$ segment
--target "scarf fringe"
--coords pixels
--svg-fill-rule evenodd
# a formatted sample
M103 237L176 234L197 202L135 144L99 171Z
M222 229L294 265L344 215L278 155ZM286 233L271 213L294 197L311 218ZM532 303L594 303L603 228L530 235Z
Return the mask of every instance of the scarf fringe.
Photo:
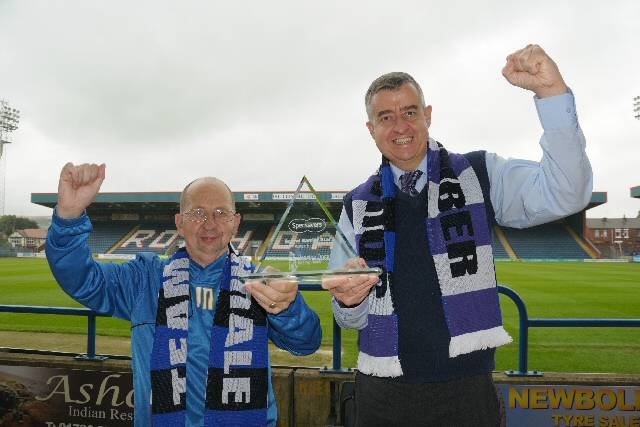
M494 348L511 343L513 339L501 325L490 329L482 330L453 337L451 337L449 348L449 357L452 358L479 350L484 350L490 348Z
M358 359L358 370L362 373L379 377L398 377L403 375L401 365L398 356L384 357L380 357L372 356L360 351Z

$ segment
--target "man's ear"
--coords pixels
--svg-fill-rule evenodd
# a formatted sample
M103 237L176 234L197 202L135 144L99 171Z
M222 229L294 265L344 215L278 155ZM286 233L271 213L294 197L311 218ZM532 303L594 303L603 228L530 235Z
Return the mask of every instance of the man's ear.
M375 139L375 133L373 124L369 121L368 122L367 120L366 125L372 138Z
M431 124L431 121L432 107L433 106L429 105L424 108L424 117L425 115L426 123L426 124L428 128Z
M234 237L237 233L238 232L241 221L241 214L236 212L234 216L234 226L233 235Z
M176 213L174 217L175 224L179 235L182 237L184 237L183 233L182 232L183 219L181 214L180 213Z

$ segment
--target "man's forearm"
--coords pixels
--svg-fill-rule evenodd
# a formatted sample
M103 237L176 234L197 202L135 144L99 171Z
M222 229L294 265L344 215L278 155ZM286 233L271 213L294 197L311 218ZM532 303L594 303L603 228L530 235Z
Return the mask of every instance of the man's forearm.
M86 215L70 220L66 220L54 214L48 234L46 245L46 254L52 273L64 291L75 300L87 307L104 314L111 315L125 319L130 319L131 311L137 290L145 285L145 275L136 273L147 260L138 260L125 264L98 263L93 260L92 254L87 242L93 227Z
M87 241L92 230L92 226L86 214L73 219L65 219L59 216L56 209L53 215L52 222L48 232L46 243L46 254L52 273L65 292L75 299L82 298L82 288L93 267L93 261L90 249L87 245Z
M540 144L544 154L540 162L516 159L504 159L492 153L487 153L486 162L491 188L491 199L498 223L505 226L520 228L533 226L552 221L583 209L590 199L592 187L592 174L590 164L585 152L585 139L578 123L573 96L569 93L548 99L535 101L544 131Z

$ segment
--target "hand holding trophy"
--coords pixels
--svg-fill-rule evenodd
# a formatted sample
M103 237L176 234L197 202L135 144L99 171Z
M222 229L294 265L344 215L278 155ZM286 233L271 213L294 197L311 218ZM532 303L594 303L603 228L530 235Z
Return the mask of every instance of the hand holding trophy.
M349 272L354 272L363 271L362 273L352 274L342 274L331 276L323 276L322 281L322 287L330 292L341 305L348 306L352 306L360 304L369 294L372 287L380 280L377 272L370 272L377 269L368 269L365 261L361 258L350 258L345 265L344 271Z

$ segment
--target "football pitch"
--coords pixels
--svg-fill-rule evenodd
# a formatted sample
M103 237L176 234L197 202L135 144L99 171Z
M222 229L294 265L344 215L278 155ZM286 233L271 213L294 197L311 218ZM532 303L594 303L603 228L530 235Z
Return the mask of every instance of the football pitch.
M497 262L498 282L516 291L525 302L530 318L640 318L640 263L537 263ZM562 372L595 372L640 373L640 328L593 328L530 328L529 333L529 369ZM0 258L0 304L79 307L56 284L45 261L41 259ZM86 318L69 316L0 313L0 330L30 332L54 332L70 334L86 334ZM515 342L497 350L497 370L518 369L518 334L519 320L516 306L508 297L500 295L505 325ZM320 314L323 332L323 349L332 349L332 323L330 297L326 292L306 291L305 298L311 307ZM129 337L129 324L122 320L98 317L98 335ZM342 331L343 352L342 366L354 367L357 359L357 334L353 331Z

